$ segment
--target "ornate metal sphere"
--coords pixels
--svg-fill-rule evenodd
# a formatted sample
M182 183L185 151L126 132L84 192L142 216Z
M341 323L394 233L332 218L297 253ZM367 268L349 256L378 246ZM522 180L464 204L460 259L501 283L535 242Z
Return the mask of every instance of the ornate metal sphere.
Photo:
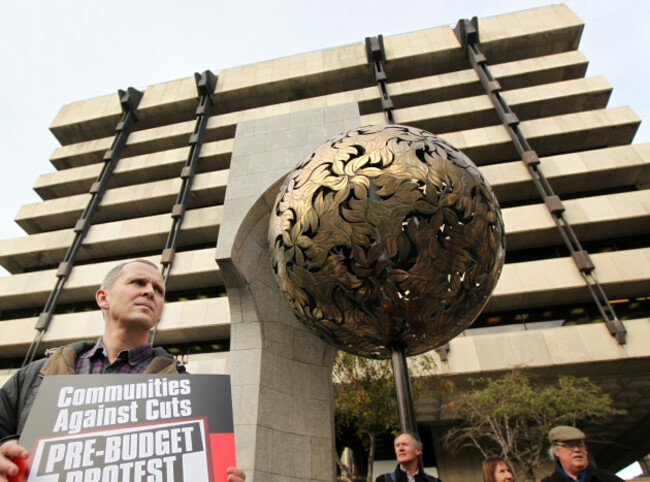
M419 354L441 345L453 338L472 323L487 302L500 274L504 258L504 227L498 203L488 184L468 157L441 139L426 131L405 126L379 125L351 130L326 142L305 158L288 176L279 193L270 218L269 241L272 266L280 286L298 318L327 341L347 352L373 358L389 358L392 345L400 345L407 355Z

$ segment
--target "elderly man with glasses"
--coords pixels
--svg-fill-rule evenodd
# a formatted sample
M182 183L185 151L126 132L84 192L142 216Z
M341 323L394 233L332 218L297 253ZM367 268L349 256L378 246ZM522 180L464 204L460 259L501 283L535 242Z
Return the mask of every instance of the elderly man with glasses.
M555 472L542 480L542 482L624 482L621 478L611 473L593 466L589 463L585 441L585 434L579 429L568 426L558 426L549 431L549 438L551 445L550 454L555 463Z

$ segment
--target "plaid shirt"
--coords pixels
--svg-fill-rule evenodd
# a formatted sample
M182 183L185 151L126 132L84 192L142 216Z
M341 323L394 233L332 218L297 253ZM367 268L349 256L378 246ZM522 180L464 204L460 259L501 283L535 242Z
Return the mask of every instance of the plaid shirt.
M75 374L136 374L143 373L153 358L153 350L151 345L147 344L127 350L121 351L115 361L111 364L108 359L101 336L95 345L88 351L78 356L75 365Z

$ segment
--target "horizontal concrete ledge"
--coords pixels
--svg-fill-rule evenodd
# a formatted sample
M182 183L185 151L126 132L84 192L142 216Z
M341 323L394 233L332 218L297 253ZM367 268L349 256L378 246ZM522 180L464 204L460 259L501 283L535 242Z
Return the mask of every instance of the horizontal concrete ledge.
M113 133L122 115L122 109L118 89L125 87L120 86L115 89L114 93L64 105L56 115L49 128L51 132L61 144L69 144L74 142L78 139L88 139L107 136Z
M186 164L190 151L190 146L155 152L132 157L124 157L119 160L112 174L108 185L109 189L165 179L179 177L182 169ZM86 193L101 172L102 162L65 169L40 175L32 188L45 200ZM197 173L219 170L228 168L234 140L228 139L220 141L207 142L202 145L196 169Z
M101 223L170 212L181 188L182 182L180 176L131 186L119 187L107 190L93 219L94 223ZM29 234L75 227L74 226L91 199L91 194L80 194L72 196L23 205L16 216L15 221ZM229 174L228 169L197 174L194 179L188 205L190 209L223 203Z
M500 83L505 91L584 77L587 69L588 61L579 51L562 52L562 53L498 64L490 64L491 73ZM486 94L473 68L396 82L388 80L387 89L397 109ZM359 101L362 115L382 111L380 90L374 86L365 89Z
M621 186L638 185L642 186L650 183L650 142L645 144L629 145L590 150L540 158L541 164L539 168L551 184L556 194L560 195L585 191L590 191ZM504 163L482 166L480 170L490 184L501 203L541 198L532 181L530 174L521 160Z
M56 269L17 274L0 278L0 310L7 310L31 307L40 310L44 306L49 294L56 284ZM167 290L169 292L205 287L223 286L223 279L220 271L214 259L214 247L200 250L181 252L176 254L168 283ZM95 293L106 273L115 265L133 258L128 258L106 262L75 266L72 271L59 301L60 304L94 300ZM154 263L159 264L160 256L145 257Z
M644 236L650 234L650 189L574 199L564 201L565 218L571 225L580 242L609 239L628 236ZM504 209L502 210L506 235L506 246L509 251L564 244L553 217L544 203Z
M603 77L593 77L586 79L574 79L558 82L532 86L503 92L502 96L521 121L605 108L612 90L611 86ZM396 108L393 112L396 124L414 125L440 135L447 133L488 126L499 123L499 118L490 97L483 92L478 95L432 103L421 103L417 106L405 108Z
M519 125L520 130L540 156L558 155L570 152L602 148L631 143L641 121L630 107L617 107L609 109L600 109L522 121ZM439 136L467 155L473 162L479 166L514 160L520 158L504 125L494 125L443 134ZM379 124L385 122L383 114L362 115L362 125ZM426 129L426 125L421 125L416 121L409 125Z
M643 190L568 200L564 202L566 219L570 221L581 242L650 233L650 190ZM135 252L162 250L172 222L171 216L167 213L92 225L79 253L79 260L101 257L108 257ZM0 264L12 273L22 272L26 268L57 264L64 256L74 237L73 229L67 229L34 234L28 236L0 241ZM506 245L509 250L563 244L553 218L543 202L519 207L507 208L502 210L506 233ZM217 242L223 208L219 205L196 209L187 211L183 226L182 245L197 245L201 243ZM645 166L650 170L650 163Z
M221 70L213 100L216 108L231 111L246 109L271 101L282 102L296 96L291 92L298 83L303 89L318 92L349 90L350 86L370 85L372 81L371 67L367 63L362 37L357 43ZM582 33L583 23L565 5L557 5L480 19L481 46L492 64L576 50ZM455 36L449 25L396 35L386 36L384 40L388 61L386 67L390 78L393 73L416 77L466 67L467 62ZM117 93L82 101L64 106L49 127L62 144L70 144L112 135L121 110ZM197 96L194 80L188 72L188 77L151 86L145 89L138 113L143 125L151 124L156 116L164 115L174 120L192 118Z
M541 156L562 154L566 152L600 148L630 143L640 123L638 116L628 107L595 110L520 122L520 129ZM515 159L518 157L505 128L500 125L491 126L444 134L442 137L456 147L465 152L477 165L488 164ZM71 203L75 205L77 212L85 206L87 195L78 195L79 199L64 198L23 206L16 217L16 221L28 232L58 229L66 226L61 225L62 220L50 214L73 209ZM374 115L362 116L362 123L384 123L383 117L375 119ZM129 192L137 193L149 189L153 189L154 184L143 184L147 187L133 186ZM108 191L116 199L121 199L124 187ZM175 181L165 180L158 182L159 189ZM65 221L70 225L74 222L73 216ZM48 202L53 203L51 208L46 207ZM132 193L128 199L134 198Z
M91 226L78 253L77 261L118 256L127 256L131 253L152 252L162 252L172 225L173 219L169 213L116 221ZM57 265L64 257L74 238L73 228L29 235L0 241L0 264L11 273L19 273L28 268ZM216 205L203 208L186 210L181 235L177 248L210 243L216 245L221 220L222 206Z
M427 77L410 81L414 86L403 86L404 82L391 86L396 92L396 122L421 127L435 133L458 131L472 127L491 125L498 122L496 112L489 99L482 90L467 84L461 73L466 72L465 77L477 76L471 71L460 71L453 76L446 74L459 85L440 86L439 82L450 81L439 76ZM520 88L515 85L503 93L523 121L537 117L547 117L605 107L612 88L603 77L587 78L560 78L555 82L540 85L523 82ZM236 125L243 122L321 107L353 102L359 102L365 115L363 124L385 123L383 111L378 101L378 89L373 87L342 92L215 115L210 118L207 126L205 142L225 141L234 135ZM193 122L188 121L156 127L135 132L128 138L124 153L124 157L137 157L167 150L180 150L186 145L195 126ZM101 158L112 142L112 136L68 145L55 149L49 161L58 169L63 170L101 162ZM436 99L436 91L445 92L450 99ZM400 92L405 90L404 102L400 102ZM415 95L418 101L408 100ZM414 92L415 86L422 90Z
M650 143L620 146L545 157L541 157L541 169L550 181L556 193L561 194L609 188L614 186L650 183ZM188 149L183 148L119 160L108 189L134 184L176 177L186 157ZM524 164L518 160L505 163L482 166L481 170L493 188L501 203L540 197L532 182L531 177ZM68 169L40 176L34 188L46 200L86 193L99 172L100 164ZM199 173L212 167L226 167L215 166L212 160L206 164L205 160L227 158L229 164L234 139L224 140L203 145L199 167Z
M615 338L611 336L604 323L600 323L501 333L486 333L473 336L470 329L450 341L450 348L447 361L442 362L436 352L430 352L437 360L436 374L454 377L472 377L497 374L522 365L550 375L575 372L581 376L597 375L602 376L620 373L650 373L650 346L647 342L650 337L650 318L623 321L627 334L627 341L625 345L619 345Z
M492 296L484 311L488 313L493 312L527 309L538 307L566 305L576 303L593 302L585 282L572 259L568 257L506 264ZM610 299L614 299L638 296L647 296L650 283L650 247L612 252L592 254L591 258L596 268L594 273Z
M219 297L166 303L156 337L156 345L230 339L230 313L227 297ZM48 330L43 337L40 348L44 350L81 340L94 340L102 335L104 324L100 310L84 312L55 315ZM4 357L24 356L36 332L35 327L38 318L25 318L0 322L0 351Z

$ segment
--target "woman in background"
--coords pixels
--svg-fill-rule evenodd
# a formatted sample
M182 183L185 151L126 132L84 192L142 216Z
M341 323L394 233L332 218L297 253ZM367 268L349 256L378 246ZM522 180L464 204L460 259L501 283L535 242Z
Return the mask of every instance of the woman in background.
M483 482L503 482L507 481L511 482L515 482L514 472L510 463L501 457L497 456L492 456L485 459L483 463Z

